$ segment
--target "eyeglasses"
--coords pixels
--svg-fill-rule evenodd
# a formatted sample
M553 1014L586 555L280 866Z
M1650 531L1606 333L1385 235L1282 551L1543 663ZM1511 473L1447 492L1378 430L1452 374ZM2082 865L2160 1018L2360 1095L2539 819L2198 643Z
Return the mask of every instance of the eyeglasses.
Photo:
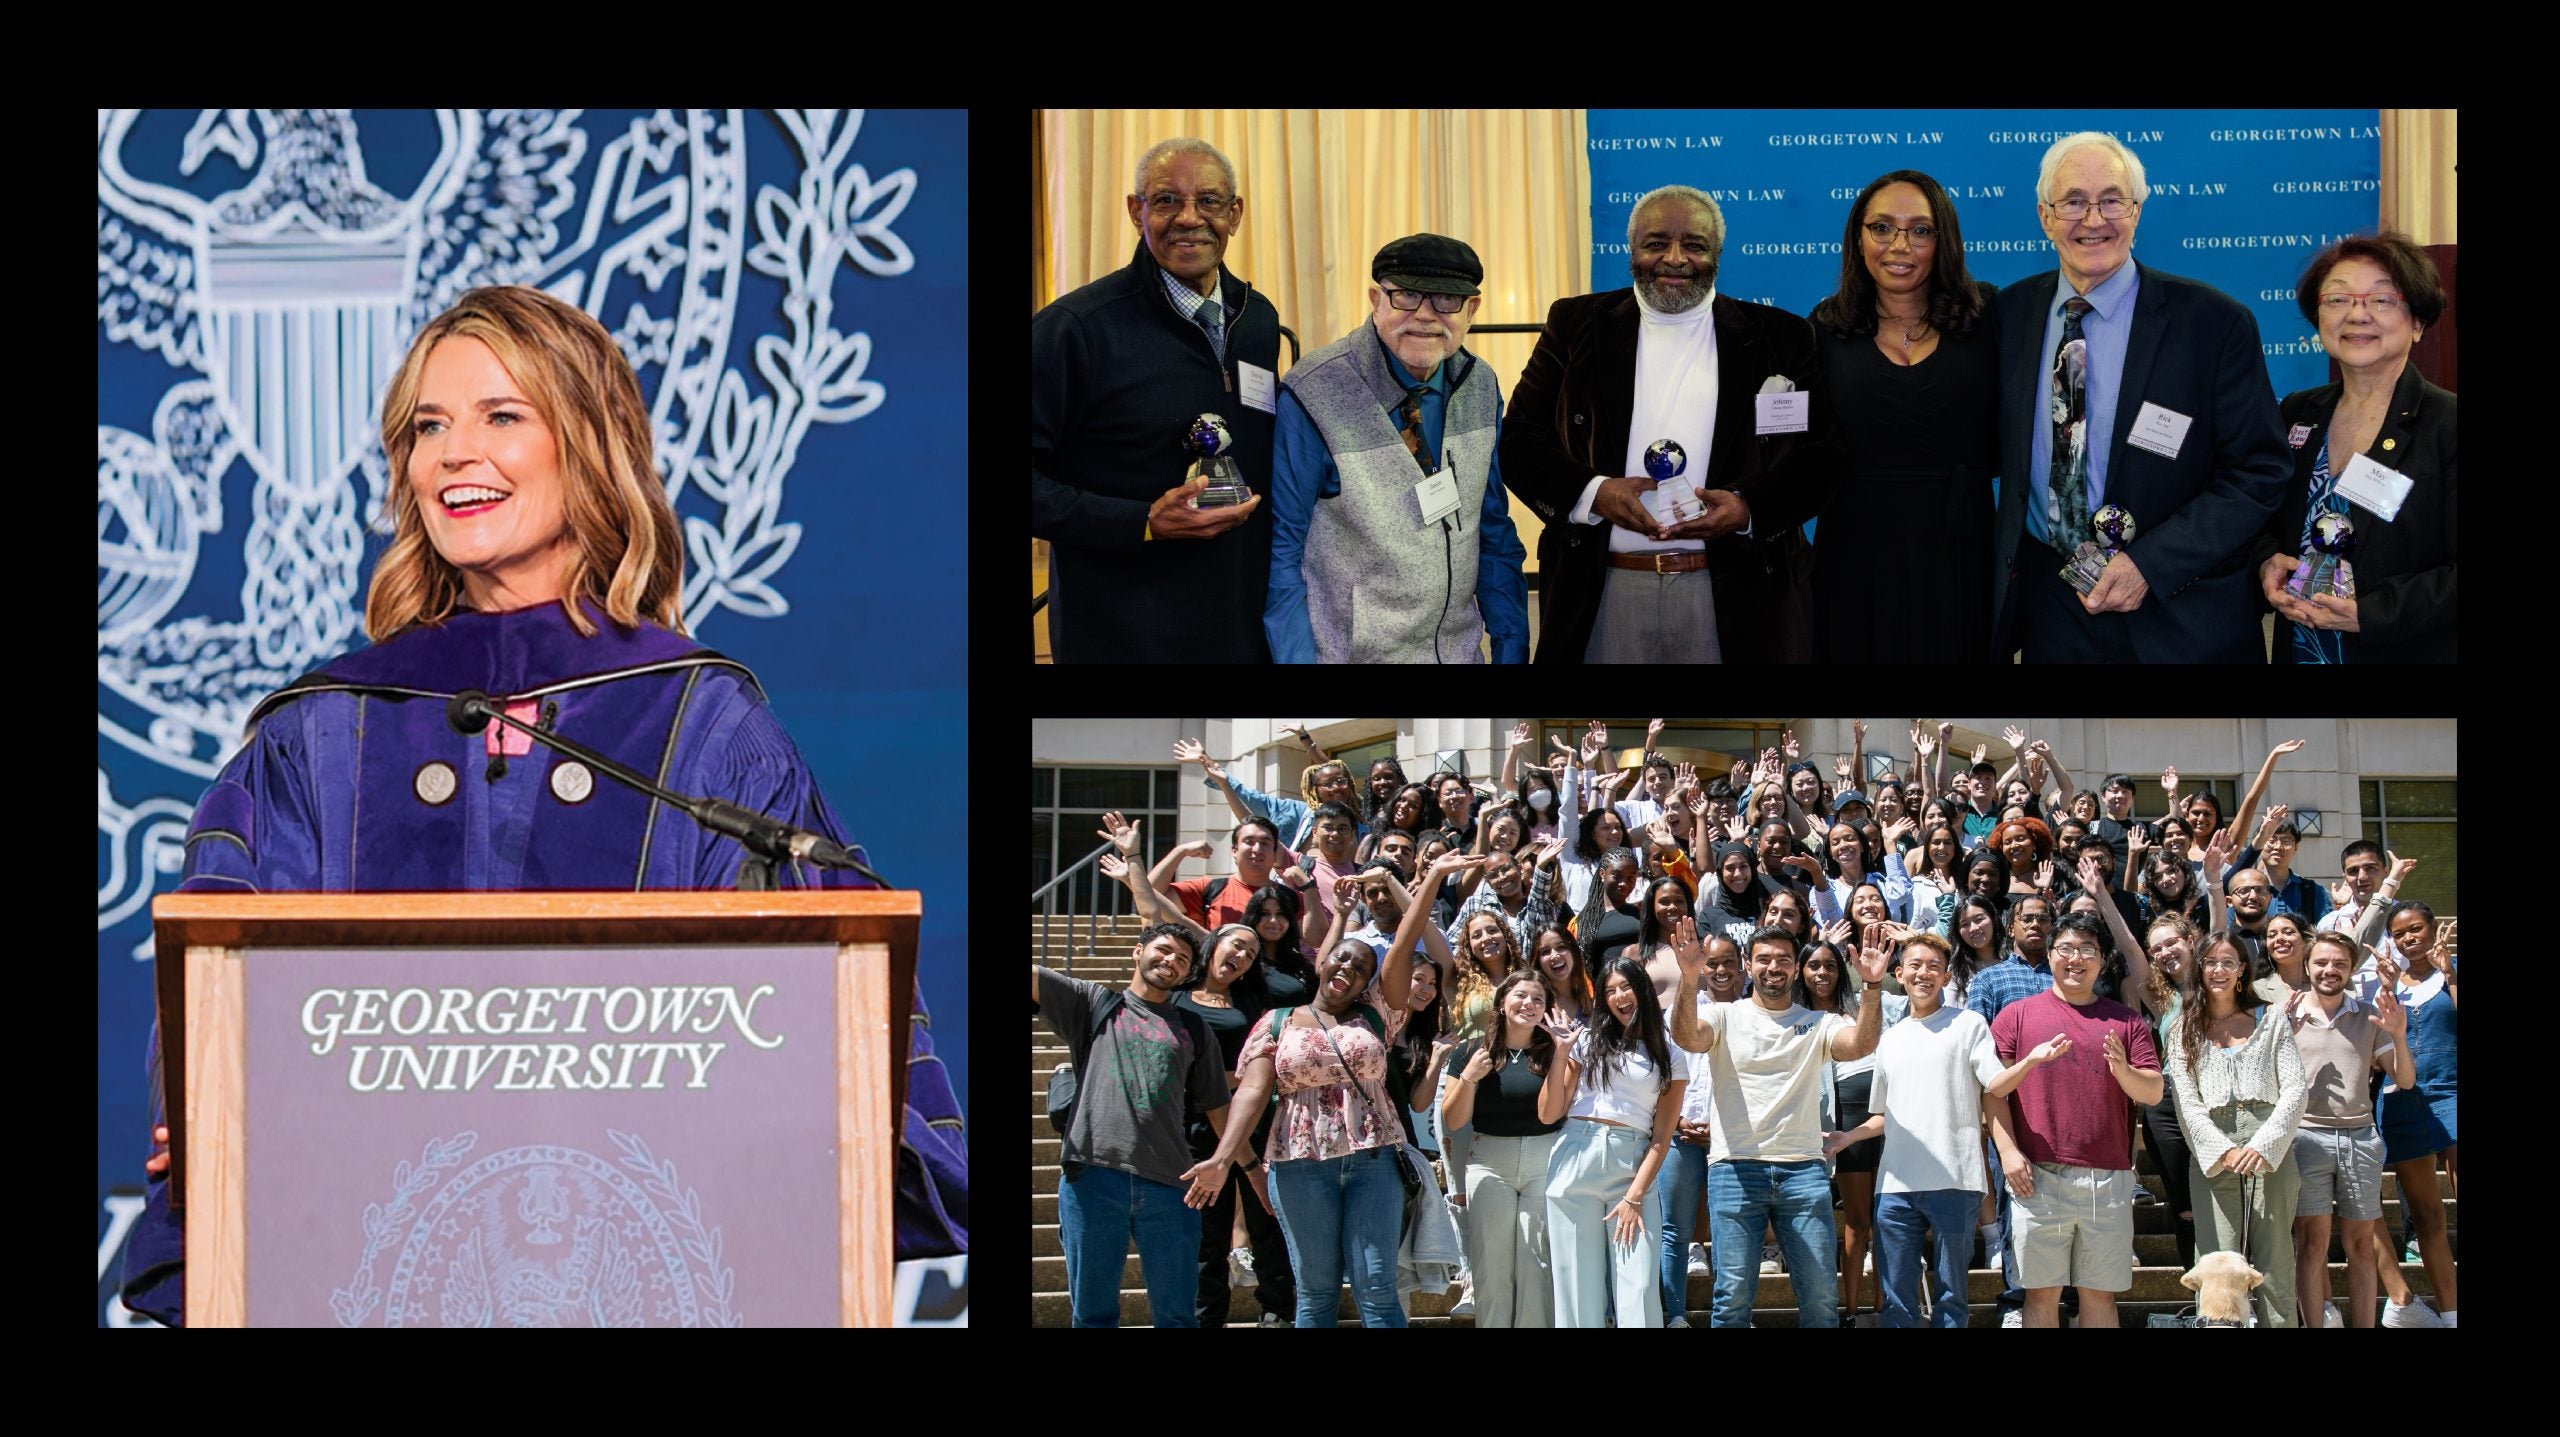
M1381 286L1392 306L1399 311L1413 311L1418 309L1427 297L1435 313L1452 314L1462 309L1469 296L1433 293L1427 295L1422 292Z
M2083 947L2058 947L2053 950L2052 956L2065 959L2094 961L2101 957L2097 949Z
M1862 227L1868 235L1879 247L1889 247L1896 233L1905 236L1913 248L1925 247L1934 243L1936 232L1933 226L1925 222L1907 228L1894 226L1881 221L1871 221Z
M2370 312L2378 318L2403 312L2407 307L2405 299L2399 294L2389 291L2378 291L2366 294L2339 292L2323 294L2318 302L2321 309L2331 314L2343 315L2352 309L2361 300Z
M2069 222L2080 222L2092 206L2090 202L2078 197L2050 203L2046 206L2059 217ZM2139 202L2127 200L2119 196L2109 195L2096 202L2095 207L2104 219L2117 221L2136 208Z
M2246 885L2230 889L2232 896L2263 895L2270 893L2272 889L2266 885Z
M1205 219L1215 221L1223 218L1238 201L1234 198L1214 193L1186 197L1169 191L1152 195L1147 202L1149 211L1158 218L1170 218L1180 214L1186 205L1193 207Z

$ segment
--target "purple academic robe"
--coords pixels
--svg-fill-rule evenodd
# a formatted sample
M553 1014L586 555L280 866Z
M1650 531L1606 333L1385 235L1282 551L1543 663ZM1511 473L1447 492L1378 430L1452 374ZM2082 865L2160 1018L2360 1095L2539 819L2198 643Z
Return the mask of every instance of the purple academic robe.
M537 703L544 724L679 793L720 797L843 843L846 836L749 672L734 661L652 624L622 630L589 604L598 633L581 637L555 604L503 614L464 612L345 656L269 697L251 714L249 739L199 800L189 832L183 892L733 889L749 856L739 843L597 773L585 784L554 772L569 759L545 747L493 757L487 735L462 736L446 720L447 699L476 688L507 704ZM960 1112L917 994L898 1165L896 1253L901 1260L966 1252L966 1151ZM169 1213L166 1176L149 1179L147 1208L127 1239L123 1297L127 1307L174 1326L183 1320L183 1228ZM775 886L868 887L850 873L792 864L773 875Z

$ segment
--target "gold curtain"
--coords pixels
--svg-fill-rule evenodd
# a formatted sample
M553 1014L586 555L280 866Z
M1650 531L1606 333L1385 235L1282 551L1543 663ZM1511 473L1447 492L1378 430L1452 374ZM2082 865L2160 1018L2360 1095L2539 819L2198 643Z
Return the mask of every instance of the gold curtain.
M2399 230L2421 245L2457 243L2456 220L2457 110L2382 110L2381 173L2382 219L2388 227Z

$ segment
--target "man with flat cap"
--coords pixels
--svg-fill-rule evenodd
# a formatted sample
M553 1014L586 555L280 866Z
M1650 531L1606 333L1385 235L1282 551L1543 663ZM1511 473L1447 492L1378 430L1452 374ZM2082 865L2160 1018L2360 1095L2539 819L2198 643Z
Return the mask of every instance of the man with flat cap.
M1273 437L1272 558L1264 625L1275 661L1311 663L1475 663L1488 633L1496 663L1525 662L1528 646L1522 543L1512 523L1496 459L1502 404L1497 377L1461 344L1478 306L1482 267L1472 248L1455 239L1422 233L1393 241L1376 253L1367 295L1373 314L1350 334L1305 356L1282 381Z

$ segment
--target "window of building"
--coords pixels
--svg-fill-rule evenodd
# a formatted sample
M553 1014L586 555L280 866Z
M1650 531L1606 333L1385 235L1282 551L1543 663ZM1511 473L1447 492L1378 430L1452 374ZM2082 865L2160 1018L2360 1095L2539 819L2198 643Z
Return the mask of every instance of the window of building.
M2400 899L2424 901L2441 917L2455 914L2457 841L2455 782L2449 780L2369 779L2359 783L2361 817L2360 836L2381 843L2388 854L2419 863L2400 890Z
M1032 767L1032 888L1036 892L1062 871L1079 863L1105 842L1099 833L1104 812L1116 811L1139 826L1148 864L1162 857L1178 840L1181 769L1173 768ZM1122 885L1102 879L1097 868L1087 867L1062 887L1059 899L1060 912L1087 912L1098 902L1106 915L1131 912L1129 896Z

